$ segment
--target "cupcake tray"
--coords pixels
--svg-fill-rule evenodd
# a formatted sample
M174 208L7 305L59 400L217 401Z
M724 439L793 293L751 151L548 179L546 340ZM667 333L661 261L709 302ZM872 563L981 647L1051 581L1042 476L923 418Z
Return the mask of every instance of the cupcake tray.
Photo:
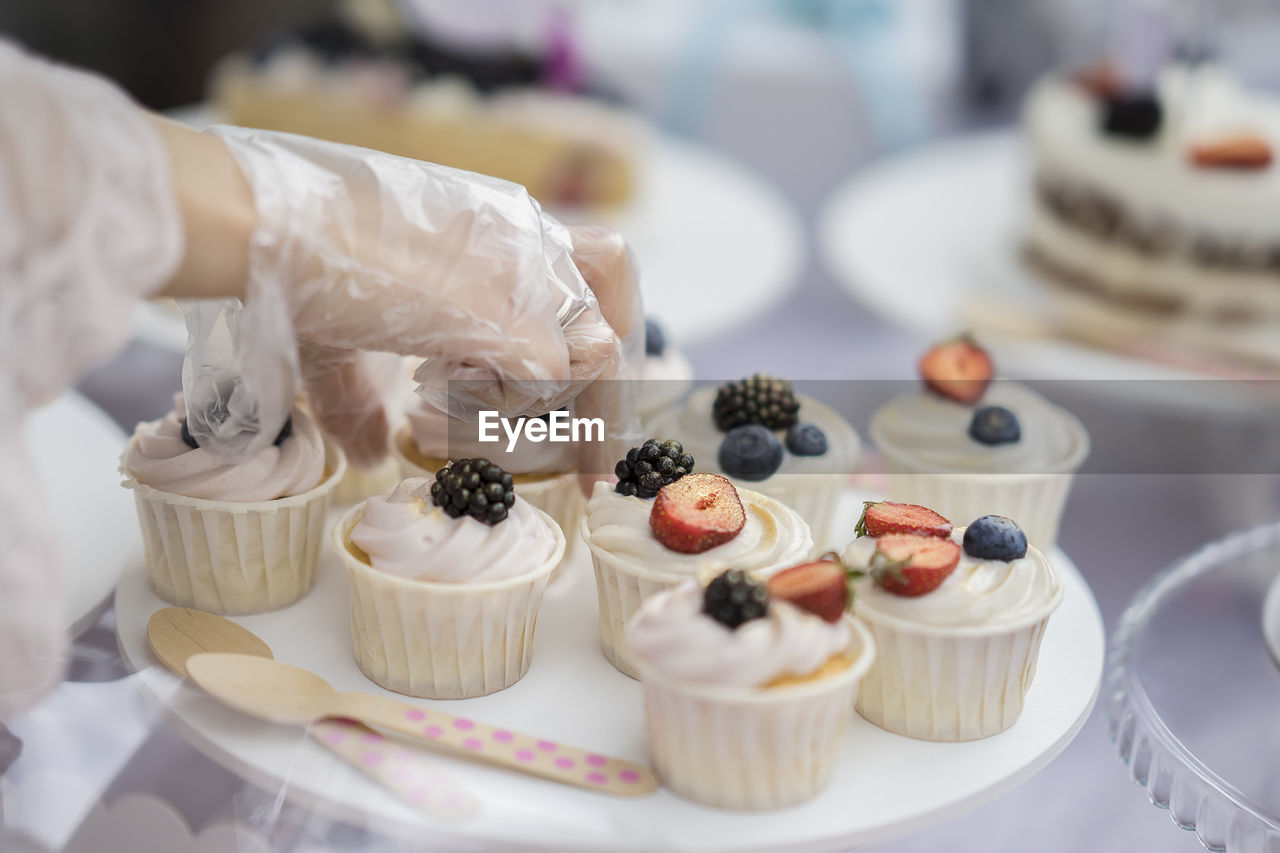
M121 651L177 729L194 747L247 780L326 817L431 846L489 849L516 846L522 849L837 849L902 836L974 807L1031 776L1065 748L1083 724L1097 697L1103 664L1104 636L1100 614L1088 586L1067 556L1057 549L1049 553L1064 580L1065 597L1044 638L1037 676L1019 721L1008 731L983 741L947 744L911 740L883 731L855 716L832 782L816 799L797 807L771 812L733 812L700 806L664 790L639 799L614 798L443 756L439 765L482 801L479 815L455 822L418 813L294 729L260 722L223 706L161 668L147 647L146 622L164 603L149 589L141 563L129 566L116 593L116 615ZM594 580L586 548L578 548L563 576L548 588L541 610L532 667L522 681L495 695L462 701L410 701L631 760L647 762L640 686L607 664L599 648ZM266 640L279 660L310 668L341 690L383 692L360 673L353 659L349 631L347 581L335 555L325 552L314 591L294 606L271 613L234 619ZM865 495L849 489L840 500L840 529L852 530Z

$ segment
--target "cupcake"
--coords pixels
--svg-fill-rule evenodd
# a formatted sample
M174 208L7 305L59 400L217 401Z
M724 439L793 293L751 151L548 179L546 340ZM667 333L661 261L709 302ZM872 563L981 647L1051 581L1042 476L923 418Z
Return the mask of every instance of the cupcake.
M636 413L640 417L643 428L647 431L655 417L679 403L690 391L693 381L693 368L687 358L676 348L668 345L665 334L657 322L650 318L646 319L645 356L642 366L642 375L636 402Z
M738 809L773 809L795 804L816 796L829 781L851 718L859 683L872 664L876 652L868 629L845 612L848 585L842 568L832 562L820 562L784 570L765 584L736 569L717 575L704 589L697 580L688 580L647 600L626 628L627 653L642 681L648 743L653 765L663 784L678 794L708 805Z
M971 338L963 337L937 345L919 363L924 387L920 392L893 399L872 415L870 437L886 461L888 498L929 506L953 519L967 521L989 512L1019 519L1031 543L1046 549L1053 546L1073 476L1089 452L1089 437L1080 420L1027 387L1013 382L992 382L993 369L990 357Z
M282 608L306 594L313 584L324 520L334 489L345 473L346 463L340 448L324 439L312 418L295 406L275 442L247 460L236 462L197 444L186 427L184 398L177 394L172 411L157 421L140 423L126 447L121 466L125 486L133 490L143 537L148 579L156 594L170 603L221 614L247 614Z
M838 500L860 455L860 442L857 433L838 412L810 397L795 394L789 382L757 374L741 381L695 391L682 406L656 419L654 432L686 436L686 447L712 472L724 474L740 486L744 484L795 509L809 525L819 546L836 545L835 519Z
M879 654L862 684L856 707L862 716L879 727L905 736L933 741L962 741L989 737L1015 724L1034 678L1041 640L1050 616L1063 600L1063 585L1045 555L1029 544L1017 524L1002 516L982 516L965 528L953 530L946 518L927 508L898 503L869 503L858 526L859 536L842 553L847 568L864 573L855 585L854 613L870 626Z
M392 451L398 462L402 477L430 477L451 459L473 457L489 459L511 474L522 499L551 516L563 531L574 531L581 517L585 501L577 479L577 446L571 443L546 441L532 442L521 435L509 451L507 438L498 428L499 442L480 442L478 425L452 418L414 394L405 406L406 421L397 433L392 443ZM576 537L565 537L569 540L564 559L569 558Z
M552 571L564 554L564 536L551 517L515 494L512 475L485 459L462 459L439 472L435 478L406 478L386 496L375 496L345 512L333 529L333 545L347 570L351 594L351 630L356 662L367 677L385 688L408 695L434 699L468 698L490 694L512 685L526 673L531 662L538 609Z
M581 535L591 553L597 585L601 644L605 657L622 672L633 677L635 672L619 654L623 627L645 598L699 574L734 567L763 577L798 562L809 554L814 546L807 524L792 509L759 493L734 487L724 476L691 472L695 462L678 441L650 439L617 464L618 484L597 483L581 523Z

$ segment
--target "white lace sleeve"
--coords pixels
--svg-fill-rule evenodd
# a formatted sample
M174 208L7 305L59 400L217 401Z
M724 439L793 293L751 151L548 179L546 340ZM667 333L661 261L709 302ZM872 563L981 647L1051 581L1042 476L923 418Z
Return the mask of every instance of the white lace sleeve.
M18 712L56 681L64 638L55 553L33 475L21 447L21 423L26 411L63 391L91 364L115 351L127 337L134 301L157 290L177 268L183 249L182 225L163 144L143 114L120 90L102 78L47 63L0 39L0 719Z

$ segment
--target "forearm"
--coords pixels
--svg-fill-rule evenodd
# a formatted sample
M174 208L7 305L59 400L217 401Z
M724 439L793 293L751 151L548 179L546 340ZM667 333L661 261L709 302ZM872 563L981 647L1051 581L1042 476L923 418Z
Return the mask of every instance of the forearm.
M243 297L249 266L249 245L256 218L252 192L239 167L221 140L158 116L151 116L152 123L160 135L168 154L173 185L183 222L185 251L178 269L162 290L162 294L175 298L202 298Z

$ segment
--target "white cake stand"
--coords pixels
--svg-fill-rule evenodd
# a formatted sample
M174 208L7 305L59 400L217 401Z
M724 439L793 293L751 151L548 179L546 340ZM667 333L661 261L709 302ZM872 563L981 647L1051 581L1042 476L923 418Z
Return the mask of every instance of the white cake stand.
M819 217L819 247L825 264L846 292L896 327L935 340L969 328L994 350L1004 375L1030 379L1109 380L1086 383L1100 393L1110 389L1129 397L1141 393L1154 401L1203 411L1227 403L1256 408L1258 391L1234 387L1234 383L1213 383L1215 394L1188 394L1180 384L1151 381L1117 382L1112 380L1204 379L1211 375L1192 366L1156 361L1150 354L1099 348L1061 335L1043 283L1019 261L1020 214L1027 198L1029 164L1017 132L999 131L940 142L882 161L851 176L830 194Z
M840 849L906 834L972 808L1029 777L1056 756L1076 734L1095 703L1103 660L1103 627L1095 601L1075 566L1058 550L1051 555L1064 579L1065 599L1045 634L1037 676L1020 719L1009 731L983 741L954 744L929 743L889 734L856 717L830 788L806 805L777 812L743 813L701 807L663 790L643 799L616 799L443 757L449 772L485 802L481 817L464 824L439 823L416 812L291 729L258 722L226 708L159 668L146 646L145 627L150 614L165 604L150 591L139 566L127 573L116 594L116 612L121 650L168 713L174 725L195 747L248 780L329 817L452 849L459 847L542 849ZM582 548L576 561L548 592L542 608L532 669L521 682L495 695L459 702L415 701L520 730L633 760L646 761L639 684L611 669L599 650L594 579ZM278 659L311 668L340 689L380 692L356 668L349 643L347 582L335 558L327 556L314 591L299 604L278 612L235 619L267 641ZM851 531L864 496L850 492L842 503L843 527Z
M118 467L125 436L109 417L81 395L69 391L31 414L25 425L25 440L58 539L64 607L63 623L72 636L78 636L94 624L110 602L111 595L126 564L135 562L142 549L131 493L122 487Z

